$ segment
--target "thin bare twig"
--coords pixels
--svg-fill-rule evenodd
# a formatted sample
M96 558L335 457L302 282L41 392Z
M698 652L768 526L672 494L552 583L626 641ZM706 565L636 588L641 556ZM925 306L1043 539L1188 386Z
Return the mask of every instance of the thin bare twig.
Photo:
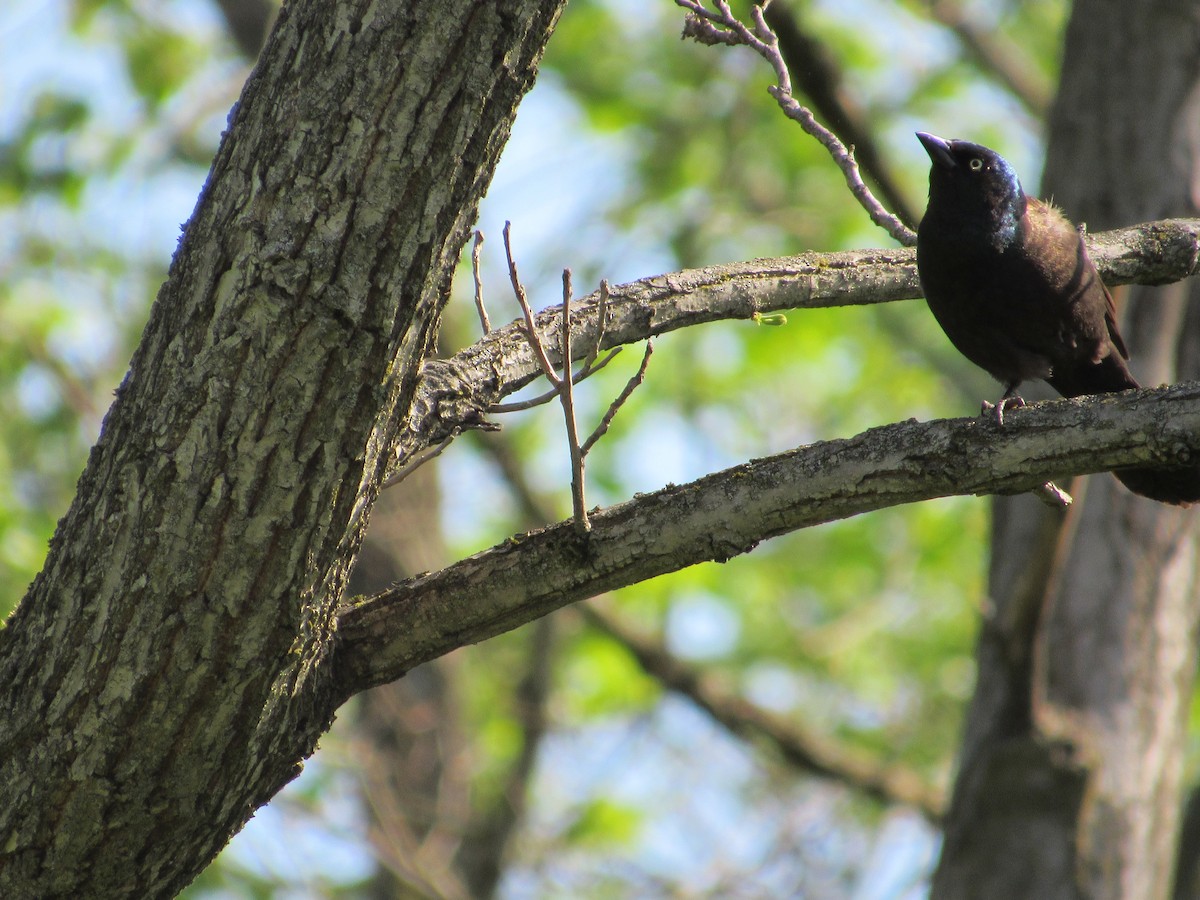
M573 382L571 375L571 315L572 287L571 272L569 268L563 270L562 330L562 374L557 386L563 409L572 469L572 493L574 520L579 531L585 533L591 530L586 509L584 482L585 450L580 446L574 405Z
M611 404L599 424L582 446L581 451L585 457L598 440L606 433L617 413L632 394L635 389L643 383L649 360L653 350L653 340L647 340L642 361L637 372L628 381L624 388L618 396Z
M557 388L560 383L559 377L552 364L537 330L532 311L524 288L520 281L511 246L510 234L512 222L506 221L503 234L511 284L523 314L529 343L544 373L552 384Z
M579 374L572 377L572 325L571 308L573 291L571 269L563 270L563 294L561 306L561 372L556 372L537 327L525 290L520 280L511 246L511 222L506 222L503 234L511 282L524 317L526 339L553 389L549 394L510 407L535 405L557 394L563 409L572 469L572 496L575 527L582 535L591 531L591 524L586 510L584 469L586 454L608 429L617 412L644 378L651 350L649 342L639 371L629 382L607 411L600 424L584 444L580 445L574 402L573 384L607 364L615 354L610 352L600 364L594 363L603 337L608 299L608 281L601 282L597 307L597 336Z
M457 437L462 433L462 429L457 427L440 442L435 446L428 447L416 454L401 467L392 473L381 485L381 489L386 489L397 485L413 473L416 469L440 455L450 444Z
M1054 482L1049 481L1030 491L1035 497L1052 508L1065 509L1073 503L1073 498L1069 493Z
M533 398L527 400L508 403L500 403L494 404L488 408L488 412L494 414L509 413L527 410L544 404L555 398L559 394L556 387ZM586 364L576 373L572 377L573 384L577 384L591 375L608 365L621 351L624 347L614 347L599 360L594 362L590 365Z
M692 13L686 18L683 34L704 43L740 44L749 47L765 59L773 67L777 84L767 88L787 117L799 124L806 133L815 138L825 147L842 172L852 194L874 222L901 244L908 246L915 244L916 236L899 218L888 212L874 196L863 180L851 148L846 147L836 135L817 121L811 112L793 97L790 74L779 50L777 37L765 21L763 7L759 5L752 6L753 30L734 16L725 0L714 0L715 12L706 8L700 0L675 0L676 4Z
M471 255L475 295L475 303L480 320L483 334L487 335L491 330L491 323L485 308L483 296L483 288L480 269L480 261L481 247L484 241L484 236L482 230L476 230Z
M855 157L860 169L884 204L911 228L920 220L921 212L893 172L875 136L879 123L857 103L846 89L840 61L808 26L797 8L788 5L774 4L766 9L765 19L777 36L780 52L794 78L793 91L804 97L816 116L846 145L854 147Z
M606 328L607 310L609 295L609 287L607 279L601 279L599 286L599 293L597 305L597 323L596 334L592 348L584 362L583 370L590 370L600 351Z

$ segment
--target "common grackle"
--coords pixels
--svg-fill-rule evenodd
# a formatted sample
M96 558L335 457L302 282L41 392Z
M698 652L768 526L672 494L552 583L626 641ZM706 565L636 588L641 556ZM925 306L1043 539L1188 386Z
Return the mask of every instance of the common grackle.
M1128 353L1117 326L1113 301L1087 252L1081 233L1055 207L1025 195L1015 171L999 154L978 144L916 133L932 161L928 206L918 231L917 254L919 277L930 309L956 349L1006 386L994 415L1001 425L1005 406L1024 404L1016 392L1021 382L1041 377L1066 398L1140 387L1125 365ZM1165 503L1186 504L1200 500L1200 466L1173 468L1127 468L1114 473L1131 491Z

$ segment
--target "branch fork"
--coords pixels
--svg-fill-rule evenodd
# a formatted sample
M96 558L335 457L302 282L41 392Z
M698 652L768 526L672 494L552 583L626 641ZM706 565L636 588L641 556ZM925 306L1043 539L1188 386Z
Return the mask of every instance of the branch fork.
M571 269L564 269L561 311L561 372L555 369L544 341L537 328L527 294L520 280L511 245L511 222L506 222L503 233L511 285L525 320L525 334L535 357L553 388L544 398L558 397L562 406L571 463L573 515L576 531L582 535L591 531L585 496L585 463L587 454L608 430L617 413L643 381L653 348L652 341L647 340L641 365L609 407L599 423L586 440L580 442L574 401L574 384L601 368L616 354L614 349L600 363L596 362L604 333L608 291L608 281L601 281L598 304L598 325L595 339L579 373L572 375L572 329L571 306L573 295ZM477 303L482 321L486 321L479 285L479 279L476 273ZM481 242L481 237L476 240L476 248ZM477 254L472 257L477 266Z
M717 44L746 46L765 59L772 66L777 84L767 88L785 115L824 146L844 175L848 188L875 224L904 246L914 246L917 236L899 218L888 211L865 184L854 156L853 147L848 147L830 130L818 122L812 112L794 98L789 70L780 52L777 37L765 20L764 12L769 1L752 5L753 26L746 25L733 14L726 0L714 0L712 10L699 0L675 0L676 4L689 12L684 25L683 36L708 45Z

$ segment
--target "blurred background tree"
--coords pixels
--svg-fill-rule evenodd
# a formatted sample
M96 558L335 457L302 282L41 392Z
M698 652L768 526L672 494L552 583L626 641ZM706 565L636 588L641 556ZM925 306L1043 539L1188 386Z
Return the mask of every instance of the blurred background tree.
M189 891L189 896L578 896L901 897L927 893L974 669L973 651L987 572L988 504L970 497L877 512L779 539L724 565L709 564L627 589L438 661L354 701L301 779L279 795ZM176 227L190 213L223 124L273 12L271 4L108 0L14 0L0 14L0 317L0 558L3 610L11 609L36 571L170 259ZM853 201L824 151L780 116L765 90L770 74L751 53L679 42L682 12L669 1L572 0L550 45L538 85L523 106L482 214L484 283L494 323L516 318L497 239L506 218L536 307L555 303L558 272L571 266L577 290L720 261L887 243ZM921 303L797 313L784 328L725 322L660 338L647 380L589 459L590 501L605 504L770 452L904 418L970 414L992 385L950 348ZM774 23L790 44L798 92L857 146L880 193L911 221L924 204L927 159L911 133L919 128L974 139L1001 150L1035 186L1068 5L1064 0L1000 2L775 0ZM502 433L473 435L382 499L357 575L360 591L442 564L570 512L568 460L557 409L504 416ZM578 388L582 421L596 421L638 362L633 352ZM448 354L479 337L469 277L459 278L441 339Z

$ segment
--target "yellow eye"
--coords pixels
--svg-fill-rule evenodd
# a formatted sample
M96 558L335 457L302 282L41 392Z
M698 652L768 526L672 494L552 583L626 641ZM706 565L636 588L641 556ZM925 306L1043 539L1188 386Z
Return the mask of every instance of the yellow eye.
M969 168L973 171L980 171L983 167L983 161L979 158L972 158L969 163Z

